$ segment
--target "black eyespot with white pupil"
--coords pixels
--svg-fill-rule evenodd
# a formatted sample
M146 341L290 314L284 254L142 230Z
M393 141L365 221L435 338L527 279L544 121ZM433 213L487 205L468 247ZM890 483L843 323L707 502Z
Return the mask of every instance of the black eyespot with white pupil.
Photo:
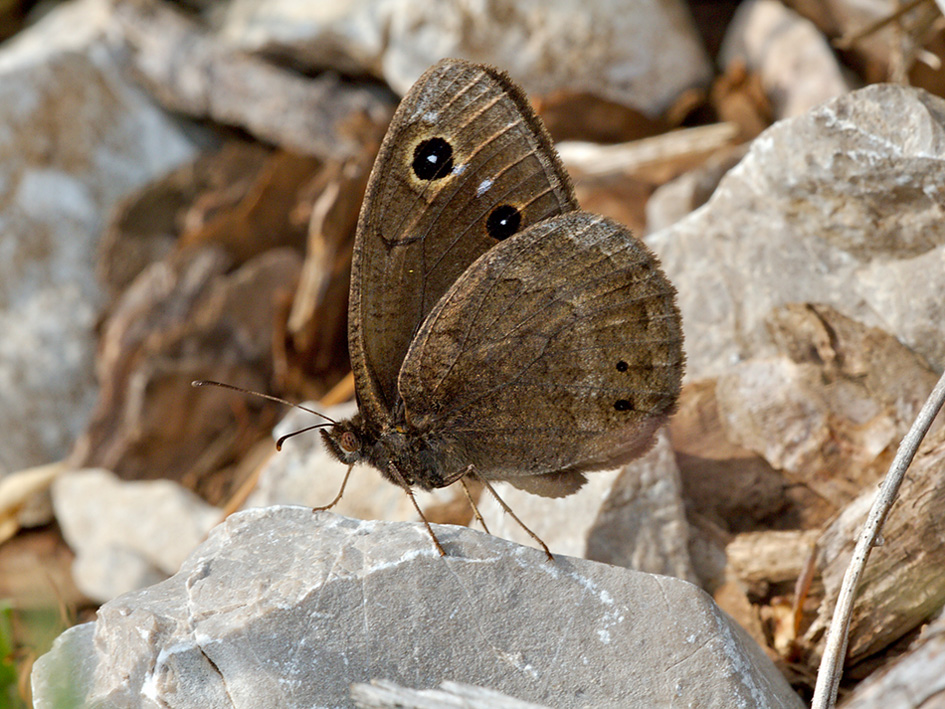
M489 235L498 240L503 240L511 236L517 232L521 223L521 214L518 209L510 205L500 205L494 209L488 216L486 224L486 229Z
M444 139L440 137L433 137L420 142L414 150L412 168L417 178L428 181L440 179L450 174L453 168L453 151L451 145Z
M626 361L617 361L616 368L619 372L624 372L628 371L629 367Z
M615 410L620 411L629 411L633 410L633 405L631 401L626 399L620 399L615 402L614 406Z

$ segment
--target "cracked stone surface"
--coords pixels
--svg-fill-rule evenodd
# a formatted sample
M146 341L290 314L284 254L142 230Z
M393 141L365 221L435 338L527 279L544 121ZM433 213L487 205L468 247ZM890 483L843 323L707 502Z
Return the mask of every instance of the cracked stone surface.
M241 512L217 527L171 579L102 605L95 623L76 626L59 637L52 651L36 662L32 678L35 708L48 709L65 697L91 707L351 707L350 685L381 678L407 688L430 689L446 681L469 683L526 701L558 707L645 707L660 706L799 707L803 705L765 655L701 590L683 581L561 556L550 563L541 552L461 527L435 527L448 555L437 556L422 526L414 523L365 522L299 507L272 507Z
M721 374L733 363L773 350L765 319L774 307L788 303L808 302L828 304L845 316L891 333L939 370L945 365L945 330L941 294L945 284L945 198L945 101L919 89L889 85L874 85L834 99L800 116L778 122L754 140L746 157L725 175L709 201L686 218L648 237L647 243L659 255L667 275L677 285L687 344L687 375L690 380Z

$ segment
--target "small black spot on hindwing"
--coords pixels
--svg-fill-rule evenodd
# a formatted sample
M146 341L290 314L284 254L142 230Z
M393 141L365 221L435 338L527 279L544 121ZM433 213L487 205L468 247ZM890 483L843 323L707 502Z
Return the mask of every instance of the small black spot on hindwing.
M511 236L517 232L521 222L521 214L519 210L510 205L500 205L493 210L487 219L486 226L487 231L490 236L498 240L503 240Z
M616 368L619 372L624 372L628 371L629 367L626 361L617 361Z
M453 168L453 151L450 143L441 137L434 137L423 141L415 148L413 157L412 168L417 178L429 181L436 180L449 175Z
M628 411L633 410L633 405L631 401L626 399L620 399L615 402L614 406L615 410L620 411Z

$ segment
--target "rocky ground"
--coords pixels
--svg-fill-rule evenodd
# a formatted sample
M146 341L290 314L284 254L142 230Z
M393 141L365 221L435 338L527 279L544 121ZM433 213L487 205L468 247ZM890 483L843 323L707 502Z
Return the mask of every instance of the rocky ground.
M75 0L0 5L0 450L0 706L243 707L402 706L802 706L809 700L828 625L855 537L898 445L945 365L945 18L931 0L898 14L891 2L753 0L741 3L403 0L317 3L264 0ZM354 412L346 346L347 290L355 225L370 168L398 99L427 67L448 55L499 65L524 87L554 138L584 208L627 223L658 255L680 295L688 369L678 411L649 454L618 471L595 473L580 493L554 500L498 485L502 498L556 554L551 562L488 493L474 487L487 535L457 486L416 496L448 554L438 556L406 495L371 469L358 468L334 511L311 513L334 498L345 472L313 434L294 436L276 453L273 439L313 424L311 414L224 390L189 387L193 379L217 380L313 405L338 419ZM869 561L854 612L840 704L888 709L942 703L945 584L945 429L932 426Z

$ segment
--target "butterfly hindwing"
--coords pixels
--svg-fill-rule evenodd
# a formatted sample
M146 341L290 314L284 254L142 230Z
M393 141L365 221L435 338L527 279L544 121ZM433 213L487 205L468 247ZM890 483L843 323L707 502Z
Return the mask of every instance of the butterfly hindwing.
M601 216L576 212L543 221L498 245L468 268L428 316L406 356L399 382L409 425L452 458L469 461L486 477L498 479L568 473L610 468L636 457L652 444L652 433L672 414L679 391L684 364L681 323L674 289L660 269L656 258L623 226Z

